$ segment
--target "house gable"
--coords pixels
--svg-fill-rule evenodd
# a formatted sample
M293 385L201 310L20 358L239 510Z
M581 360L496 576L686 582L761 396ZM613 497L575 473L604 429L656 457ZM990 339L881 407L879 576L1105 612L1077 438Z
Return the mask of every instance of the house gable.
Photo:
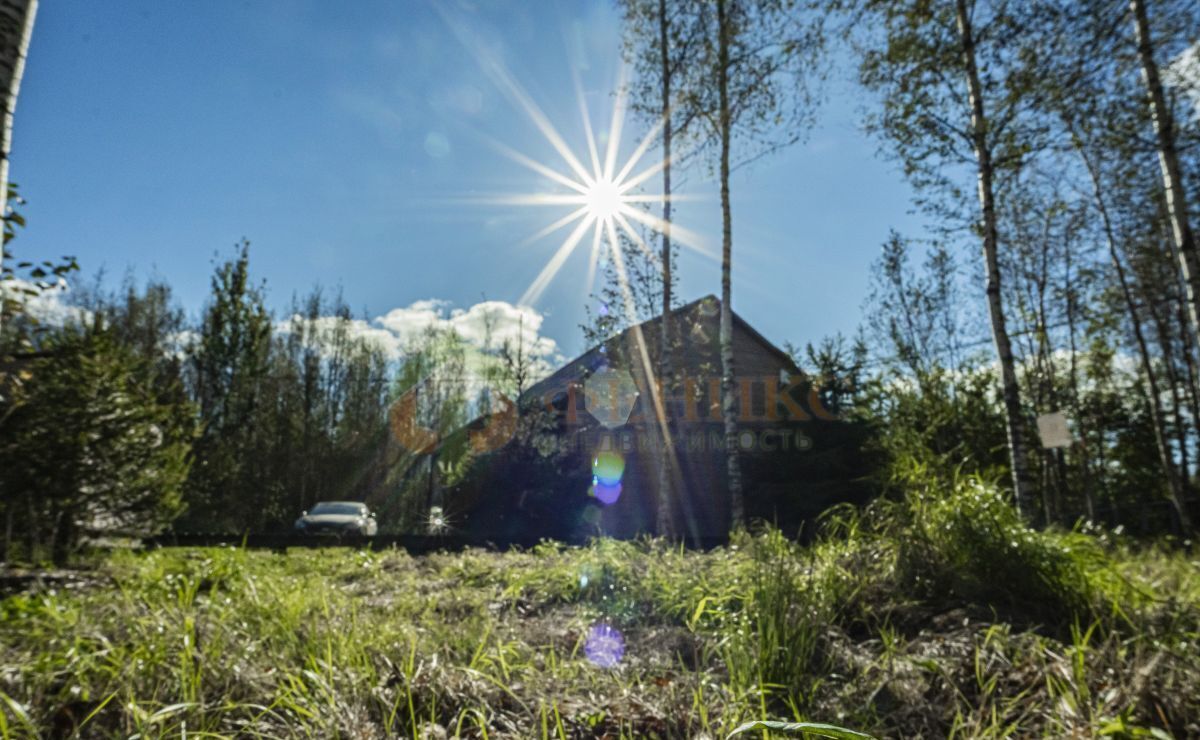
M523 409L561 407L567 397L581 398L580 391L588 377L604 367L621 368L632 374L643 399L649 396L649 384L643 358L650 360L650 375L656 375L661 344L661 317L656 317L620 333L591 349L523 392L519 404ZM672 352L671 363L673 374L689 379L695 388L708 392L712 383L720 377L719 330L720 300L710 295L675 309L671 314L676 346ZM756 381L780 377L781 371L791 376L800 372L790 355L780 349L734 312L733 317L734 332L733 341L735 371L738 377Z

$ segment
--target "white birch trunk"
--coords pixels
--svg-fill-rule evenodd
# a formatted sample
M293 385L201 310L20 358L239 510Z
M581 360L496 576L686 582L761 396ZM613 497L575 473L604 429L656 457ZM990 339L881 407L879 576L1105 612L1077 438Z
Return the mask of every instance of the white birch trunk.
M0 4L0 100L3 106L3 120L0 132L0 198L4 198L0 206L7 215L7 195L9 183L9 157L11 148L14 114L37 7L39 0L3 0ZM0 247L0 268L3 261L3 251Z
M732 234L729 180L730 176L731 116L728 94L729 38L729 21L726 10L726 0L717 0L718 44L718 75L720 154L720 193L723 225L722 238L722 287L719 342L722 367L721 401L727 462L727 474L730 499L730 530L735 530L745 526L745 507L739 456L732 323L731 294L731 262Z
M1198 258L1195 237L1189 221L1188 202L1178 155L1173 115L1167 103L1158 67L1156 62L1145 0L1131 0L1130 4L1144 81L1149 99L1156 137L1167 206L1176 252L1187 293L1186 299L1192 331L1200 347L1200 259Z
M670 101L671 91L671 71L666 0L658 0L658 12L661 73L661 108L663 119L663 210L662 249L661 253L663 290L659 382L668 398L671 394L666 392L670 370L670 317L672 296L671 291L671 160L672 128ZM659 460L659 484L656 529L658 536L669 537L674 534L672 515L672 473L670 463L673 455L672 442L669 430L670 416L668 410L668 417L663 420L663 447Z
M1014 487L1014 496L1018 511L1024 513L1029 510L1033 492L1029 474L1026 451L1024 418L1011 343L1007 329L1002 300L1000 271L997 254L998 242L998 226L994 195L994 171L991 148L987 140L988 124L984 106L982 86L976 60L975 40L966 0L956 0L956 14L971 107L971 131L978 176L978 195L982 214L981 223L983 252L986 272L986 293L993 339L1000 364L1003 397Z
M39 0L3 0L0 4L0 99L3 105L3 127L0 135L0 191L7 193L9 169L14 114L37 7Z

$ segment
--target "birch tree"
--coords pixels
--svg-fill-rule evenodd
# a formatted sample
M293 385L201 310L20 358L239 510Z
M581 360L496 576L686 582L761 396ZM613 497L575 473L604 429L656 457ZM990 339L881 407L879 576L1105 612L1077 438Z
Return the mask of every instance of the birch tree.
M1145 3L1120 0L1096 0L1080 4L1058 3L1045 57L1054 61L1044 69L1042 104L1055 120L1061 149L1070 153L1094 220L1097 239L1103 244L1110 264L1114 292L1123 311L1141 372L1140 394L1147 409L1159 465L1179 530L1192 528L1186 506L1187 468L1187 433L1178 413L1169 416L1162 402L1164 394L1172 399L1172 409L1178 409L1180 397L1196 398L1192 350L1182 351L1183 372L1176 372L1174 352L1155 353L1145 327L1148 319L1161 341L1175 330L1181 331L1185 348L1194 345L1193 301L1188 279L1187 245L1192 238L1186 219L1186 210L1173 207L1172 185L1182 188L1175 118L1165 96ZM1179 279L1140 278L1137 263L1164 266L1171 251L1177 260ZM1173 301L1172 294L1180 295L1178 318L1167 316L1161 304ZM1183 48L1188 31L1182 30L1173 46ZM1176 18L1186 20L1179 3L1172 3ZM1172 425L1180 458L1172 448ZM1200 420L1192 410L1193 425Z
M672 275L673 250L671 241L673 142L677 129L686 129L691 119L677 120L673 99L676 83L692 62L698 36L693 14L687 13L688 0L623 0L625 58L634 67L636 78L631 90L633 108L655 125L659 125L662 156L662 189L661 266L662 302L658 372L660 387L666 389L671 375L670 348L671 343ZM656 527L658 535L670 536L675 529L671 514L673 500L669 448L669 426L663 432L663 453L659 459L659 478Z
M866 86L882 96L882 111L870 117L869 126L887 142L918 191L918 202L939 217L951 232L967 227L982 248L986 299L992 339L998 361L1015 500L1019 508L1028 509L1034 493L1028 462L1027 424L1005 310L998 252L1002 229L997 202L1003 194L1006 175L1014 172L1040 139L1040 128L1029 112L1031 83L1037 69L1028 47L1021 47L1023 23L1028 22L1029 4L995 0L941 0L925 3L896 3L885 0L864 0L855 9L863 15L856 27L866 29L857 39L864 52L860 75ZM965 182L974 179L974 205Z
M824 16L815 6L799 0L718 0L714 3L688 4L689 13L704 31L696 62L682 81L677 104L682 114L698 120L689 137L715 171L719 184L722 219L722 283L720 315L721 404L732 529L745 525L745 511L738 443L737 400L732 334L732 258L733 236L730 176L734 169L800 141L812 123L823 70Z
M0 102L3 106L3 120L0 124L0 192L3 196L0 209L7 209L7 195L9 187L9 159L11 148L14 113L39 0L10 0L0 4ZM0 267L4 261L3 249L0 249Z
M1134 29L1134 37L1153 124L1156 148L1160 163L1165 200L1179 266L1187 291L1187 304L1194 335L1200 341L1200 258L1189 214L1189 194L1184 179L1176 135L1176 122L1174 113L1168 101L1156 55L1157 50L1146 0L1130 0L1130 12Z

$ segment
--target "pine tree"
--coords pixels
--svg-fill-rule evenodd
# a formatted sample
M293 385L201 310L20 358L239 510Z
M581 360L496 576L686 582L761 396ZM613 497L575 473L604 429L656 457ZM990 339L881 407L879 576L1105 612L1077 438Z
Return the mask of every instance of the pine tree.
M184 401L161 401L148 363L120 343L115 333L98 322L93 327L60 329L45 343L45 354L26 367L19 403L6 423L0 451L6 463L0 470L6 515L5 550L9 549L15 517L26 534L26 557L36 558L40 544L46 544L55 562L64 563L87 532L118 532L149 536L168 524L181 509L183 485L189 469L193 425L192 408Z

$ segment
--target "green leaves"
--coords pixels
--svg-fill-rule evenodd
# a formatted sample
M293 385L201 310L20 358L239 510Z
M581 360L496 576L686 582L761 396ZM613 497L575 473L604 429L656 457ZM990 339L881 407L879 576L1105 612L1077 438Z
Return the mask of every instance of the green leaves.
M180 506L180 490L189 468L191 406L183 402L160 399L149 383L146 362L118 343L108 330L68 328L53 331L36 360L23 362L20 401L7 405L2 453L6 463L0 470L1 504L20 514L22 528L33 532L32 541L52 542L55 561L64 562L85 531L155 532L176 514Z
M16 183L9 183L6 203L3 208L3 246L0 250L0 327L4 326L12 317L20 317L23 321L17 322L15 334L16 344L29 343L28 334L38 326L38 321L25 313L28 300L36 297L44 291L57 287L68 274L79 269L76 259L71 256L63 256L59 262L45 260L38 264L27 260L17 263L15 269L11 264L13 255L6 245L15 237L17 227L25 228L26 222L24 218L14 207L25 202L18 194ZM17 271L29 271L22 274Z

